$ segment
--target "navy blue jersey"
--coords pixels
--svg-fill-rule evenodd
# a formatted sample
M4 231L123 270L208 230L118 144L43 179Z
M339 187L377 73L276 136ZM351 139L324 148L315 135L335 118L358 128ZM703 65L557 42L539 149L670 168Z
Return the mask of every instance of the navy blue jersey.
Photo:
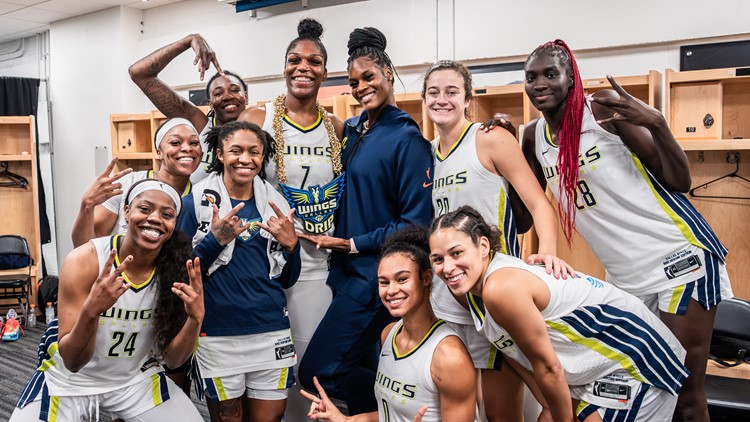
M224 249L210 231L201 242L193 248L194 255L201 258L201 268L203 272L205 315L201 332L211 336L225 336L255 334L289 328L290 324L287 315L285 289L291 287L297 279L300 269L299 244L293 253L283 252L287 262L279 277L269 278L270 265L267 254L268 240L260 235L260 228L256 224L261 218L253 198L244 201L231 199L231 206L234 207L242 202L246 205L236 214L240 219L251 224L250 228L236 238L232 257L228 264L220 267L208 277L205 272ZM183 207L177 227L192 239L198 227L192 194L183 199Z
M431 195L432 189L432 159L430 145L422 136L416 123L408 114L393 106L386 106L372 127L362 136L363 124L367 119L367 113L347 120L344 133L342 162L346 173L345 191L335 219L335 237L348 239L352 237L359 253L355 254L333 251L331 258L331 267L328 284L361 303L367 303L377 294L377 262L379 251L387 237L408 225L428 225L432 215Z

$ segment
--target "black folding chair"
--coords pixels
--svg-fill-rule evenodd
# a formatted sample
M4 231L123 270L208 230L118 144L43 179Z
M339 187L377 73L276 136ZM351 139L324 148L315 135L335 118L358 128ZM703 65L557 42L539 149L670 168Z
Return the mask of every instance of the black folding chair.
M712 421L750 421L750 380L744 379L738 379L712 375L706 375L705 385L710 416ZM718 306L713 331L717 335L743 340L750 341L750 303L741 299L734 298L723 300ZM741 365L748 365L746 362Z
M31 284L31 277L33 262L30 252L27 240L23 237L14 235L0 235L0 300L7 299L17 299L23 319L26 323L28 329L28 320L27 316L29 311ZM5 308L9 305L1 305Z

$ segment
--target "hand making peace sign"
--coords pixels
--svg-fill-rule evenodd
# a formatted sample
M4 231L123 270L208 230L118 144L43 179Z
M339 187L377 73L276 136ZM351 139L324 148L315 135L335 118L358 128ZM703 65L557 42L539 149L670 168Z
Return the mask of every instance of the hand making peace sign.
M652 127L664 119L663 115L656 109L648 105L639 99L626 92L616 81L611 75L606 75L615 92L619 95L619 99L611 96L593 96L592 101L607 107L614 112L611 117L596 121L601 124L612 123L622 121L638 126L642 126L647 128Z
M84 307L89 307L97 316L111 308L122 295L130 288L130 284L123 279L122 274L134 258L129 254L113 272L112 268L117 254L117 250L113 248L110 253L105 264L102 268L99 275L95 281L84 304Z
M180 298L184 303L186 312L189 318L191 318L202 323L204 314L203 287L202 278L200 270L200 258L186 261L186 265L189 278L189 284L177 282L173 283L172 292Z
M127 168L114 174L111 174L119 158L114 157L110 162L105 171L96 178L94 182L83 195L82 204L83 208L91 208L101 204L112 197L123 194L122 184L117 181L134 170Z

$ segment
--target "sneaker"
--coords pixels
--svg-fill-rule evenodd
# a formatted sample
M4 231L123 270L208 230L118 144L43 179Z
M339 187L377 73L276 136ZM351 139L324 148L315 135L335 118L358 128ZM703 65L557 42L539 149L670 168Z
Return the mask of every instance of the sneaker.
M3 335L1 337L2 341L16 341L23 334L23 330L17 318L11 318L6 320L4 327L0 331Z

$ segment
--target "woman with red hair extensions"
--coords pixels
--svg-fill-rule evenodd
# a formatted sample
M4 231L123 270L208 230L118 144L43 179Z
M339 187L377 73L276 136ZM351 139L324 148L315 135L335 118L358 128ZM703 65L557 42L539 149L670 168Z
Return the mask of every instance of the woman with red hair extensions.
M548 182L558 202L565 235L569 241L573 231L579 232L605 266L608 281L643 300L675 334L687 351L686 365L691 373L680 394L675 412L675 420L709 421L704 386L705 372L716 305L723 299L733 297L724 261L727 251L703 218L683 195L691 186L688 160L669 130L662 113L628 94L611 76L607 76L614 90L604 90L585 98L575 59L568 46L560 39L542 45L532 52L524 65L526 94L544 117L530 123L524 131L523 153L544 188Z

